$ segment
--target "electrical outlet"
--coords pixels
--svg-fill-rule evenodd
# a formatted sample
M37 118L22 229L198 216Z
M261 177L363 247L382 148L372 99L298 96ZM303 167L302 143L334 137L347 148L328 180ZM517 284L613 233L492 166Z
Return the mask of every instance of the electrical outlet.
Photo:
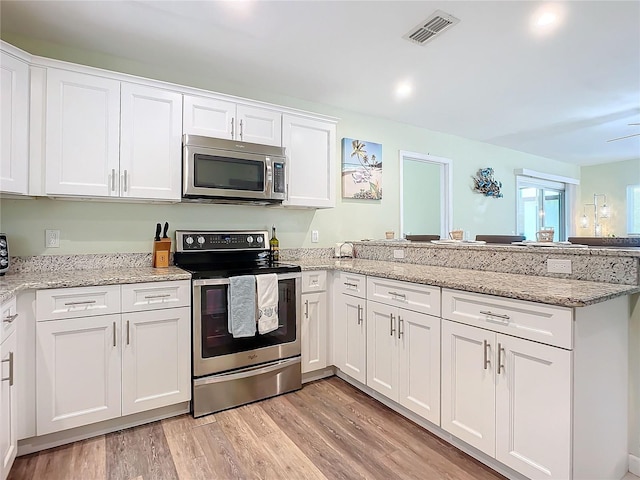
M547 273L554 273L571 274L572 272L571 260L551 259L547 259Z
M314 243L318 243L319 239L319 231L317 230L313 230L311 234L311 242Z
M59 248L60 234L60 230L45 230L45 248Z
M394 253L394 258L397 259L401 259L405 257L404 250L399 249L395 249L393 253Z

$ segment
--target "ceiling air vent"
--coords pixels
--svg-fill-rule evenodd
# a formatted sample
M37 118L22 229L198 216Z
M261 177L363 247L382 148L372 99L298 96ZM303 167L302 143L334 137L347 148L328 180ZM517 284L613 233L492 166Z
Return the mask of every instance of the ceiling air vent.
M419 45L424 45L435 37L440 35L454 25L459 23L459 19L440 10L437 10L425 20L421 22L401 38L403 38Z

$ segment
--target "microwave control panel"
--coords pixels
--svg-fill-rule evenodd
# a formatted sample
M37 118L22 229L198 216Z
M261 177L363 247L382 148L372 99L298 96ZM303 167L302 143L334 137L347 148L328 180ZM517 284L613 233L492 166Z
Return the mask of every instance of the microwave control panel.
M280 162L273 162L273 191L276 193L286 193L285 176L285 164Z

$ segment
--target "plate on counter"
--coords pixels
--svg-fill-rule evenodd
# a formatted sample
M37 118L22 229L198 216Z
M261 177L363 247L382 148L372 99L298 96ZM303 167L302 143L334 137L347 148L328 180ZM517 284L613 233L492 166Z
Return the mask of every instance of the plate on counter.
M436 244L449 245L482 245L487 243L485 241L467 240L440 239L442 240L433 240L430 242Z
M549 242L527 241L518 242L511 242L512 245L526 246L543 247L552 247L575 248L587 248L587 245L578 244L574 244L570 242L566 241L558 242Z

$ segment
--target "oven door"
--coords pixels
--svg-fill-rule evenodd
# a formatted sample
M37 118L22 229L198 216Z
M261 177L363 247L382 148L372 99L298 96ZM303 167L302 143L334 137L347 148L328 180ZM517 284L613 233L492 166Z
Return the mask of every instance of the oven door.
M235 338L228 332L228 292L229 278L193 280L193 361L194 377L198 377L294 356L301 353L299 309L301 302L301 273L278 274L278 287L279 301L278 308L279 328L269 333L262 335L256 333L255 337Z

